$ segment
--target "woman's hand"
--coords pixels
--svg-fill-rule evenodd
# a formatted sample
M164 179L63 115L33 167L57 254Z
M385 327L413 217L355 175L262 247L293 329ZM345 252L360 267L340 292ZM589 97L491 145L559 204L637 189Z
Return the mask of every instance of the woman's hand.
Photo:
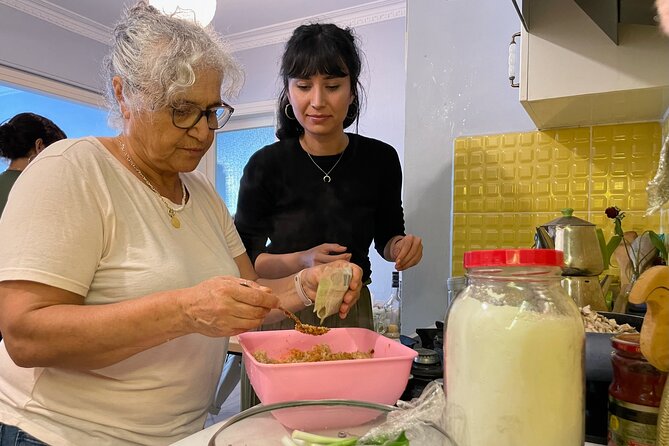
M422 244L422 238L410 234L391 240L390 253L390 260L395 262L395 270L400 271L405 270L419 263L422 257L422 253L423 249Z
M360 292L362 287L362 270L358 265L342 260L337 260L328 264L331 267L350 267L353 274L348 289L344 295L342 303L339 310L339 315L342 320L346 318L352 306L356 303L360 296ZM323 264L308 268L303 271L301 278L302 286L309 297L313 300L315 300L319 282L327 265Z
M329 263L334 262L339 260L350 261L351 257L351 253L346 253L347 247L334 243L324 243L305 251L302 251L300 255L300 262L302 267L306 268Z
M207 280L187 290L188 294L182 300L183 308L192 326L192 331L213 337L224 336L232 336L259 327L270 310L278 307L279 301L270 288L260 285L253 281L227 276L219 276Z

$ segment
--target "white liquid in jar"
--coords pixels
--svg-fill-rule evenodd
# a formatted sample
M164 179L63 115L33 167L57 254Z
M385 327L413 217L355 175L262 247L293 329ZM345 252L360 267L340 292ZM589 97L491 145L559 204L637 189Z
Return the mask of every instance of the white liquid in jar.
M465 297L455 301L449 314L446 337L446 351L445 384L449 409L449 422L463 429L453 429L454 438L459 446L575 446L584 444L584 388L583 359L584 332L580 320L558 315L544 315L527 311L523 312L519 307L490 305L471 298Z

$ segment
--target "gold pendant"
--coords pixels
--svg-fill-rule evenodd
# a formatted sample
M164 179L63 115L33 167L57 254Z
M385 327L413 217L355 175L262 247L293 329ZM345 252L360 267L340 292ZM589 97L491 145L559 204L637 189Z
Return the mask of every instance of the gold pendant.
M173 215L171 218L171 223L174 228L178 229L182 226L181 225L180 221L176 215Z

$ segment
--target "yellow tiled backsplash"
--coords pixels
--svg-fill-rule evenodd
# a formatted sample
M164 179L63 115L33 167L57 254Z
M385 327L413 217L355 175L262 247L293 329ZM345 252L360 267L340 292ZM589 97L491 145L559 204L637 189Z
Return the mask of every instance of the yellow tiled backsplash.
M646 185L656 172L661 145L662 129L661 123L653 122L503 134L459 138L455 140L454 165L452 275L462 275L464 271L462 261L464 251L480 249L531 247L534 239L535 227L561 216L561 209L569 207L574 209L574 216L590 221L603 229L607 239L612 235L613 223L605 215L604 210L610 206L617 206L625 212L624 230L642 232L648 228L662 233L659 214L644 217L647 204Z

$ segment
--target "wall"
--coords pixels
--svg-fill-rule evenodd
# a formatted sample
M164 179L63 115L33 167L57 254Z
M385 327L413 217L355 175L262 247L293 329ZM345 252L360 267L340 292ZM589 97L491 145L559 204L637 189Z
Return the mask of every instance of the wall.
M623 230L641 232L650 229L661 233L659 213L645 217L648 201L645 187L656 171L660 152L662 128L659 122L645 123L611 125L457 138L455 144L454 215L452 267L454 275L463 275L462 256L465 251L476 249L515 248L532 246L536 226L546 223L561 216L560 210L569 207L574 209L574 216L584 219L602 228L608 241L613 233L613 222L605 216L604 209L615 205L625 212Z
M9 6L0 5L0 64L55 80L94 92L101 91L100 70L101 62L108 49L106 45L95 40L86 38L57 26L21 12Z
M536 129L518 101L518 90L509 87L507 70L508 46L512 34L519 31L521 25L511 3L497 0L422 0L407 2L407 41L406 131L404 157L405 178L404 199L409 231L422 236L425 248L423 262L403 275L403 331L428 325L443 317L446 305L445 281L451 270L451 230L453 159L454 138L464 135L490 134L514 131L519 132Z

